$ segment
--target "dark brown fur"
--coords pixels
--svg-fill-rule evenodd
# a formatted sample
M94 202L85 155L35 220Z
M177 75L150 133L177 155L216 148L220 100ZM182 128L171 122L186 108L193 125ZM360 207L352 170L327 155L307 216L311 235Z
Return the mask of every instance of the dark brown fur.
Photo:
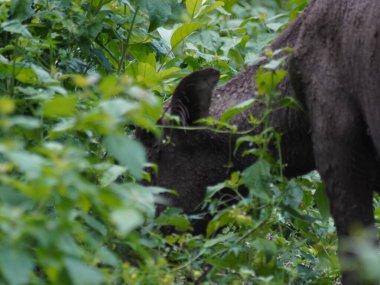
M374 189L379 189L380 119L380 0L314 0L300 17L274 41L271 48L293 47L296 51L287 64L289 75L281 84L279 88L283 95L294 96L304 104L306 112L293 109L282 109L274 113L271 118L272 125L279 132L283 134L281 148L286 165L285 174L290 177L301 175L315 168L320 172L330 201L332 213L339 237L348 235L352 225L356 223L366 226L372 226L374 222L372 201ZM177 190L179 197L172 198L173 205L181 207L187 212L193 212L202 201L207 186L223 181L228 177L231 170L241 170L253 163L254 159L231 156L236 136L203 130L199 131L164 129L164 135L171 138L169 143L157 143L149 148L150 158L160 166L155 184ZM172 100L171 113L180 116L184 125L192 125L199 118L209 116L219 118L225 110L245 100L256 96L253 77L260 65L252 66L222 87L212 90L218 78L218 73L211 69L195 72L184 79L177 88ZM233 121L242 131L250 127L244 115L238 115ZM361 284L354 275L346 273L343 277L343 284ZM262 110L260 105L255 105L249 112L260 114ZM226 168L232 161L234 169Z

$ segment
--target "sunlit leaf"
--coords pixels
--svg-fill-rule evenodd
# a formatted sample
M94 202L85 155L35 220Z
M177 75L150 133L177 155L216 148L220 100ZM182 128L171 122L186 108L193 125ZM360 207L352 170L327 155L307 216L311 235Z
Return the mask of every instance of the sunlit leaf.
M74 114L76 110L77 97L73 96L56 96L51 100L47 101L43 106L43 112L44 116L53 118L56 117L66 117Z
M202 0L186 0L186 3L185 1L187 11L191 17L195 17L195 16L198 12L200 9L202 5Z
M210 12L218 8L219 7L225 6L224 5L225 3L221 1L217 1L209 5L204 5L201 9L198 16L201 16Z
M180 27L175 30L171 37L170 43L173 50L176 47L186 39L190 34L199 29L202 27L202 23L198 22L192 22L194 23L184 24L180 26Z
M15 103L12 99L7 96L2 96L4 97L0 97L0 114L8 114L13 112L15 108Z

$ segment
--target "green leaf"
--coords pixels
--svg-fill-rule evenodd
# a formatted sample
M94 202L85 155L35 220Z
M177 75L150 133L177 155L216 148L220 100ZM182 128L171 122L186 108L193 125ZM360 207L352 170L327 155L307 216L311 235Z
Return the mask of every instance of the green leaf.
M16 78L17 80L23 83L30 84L39 84L38 77L32 68L23 68L17 73Z
M98 48L92 48L92 53L96 59L101 65L104 69L104 70L108 72L112 72L113 71L113 67L109 60L108 59L105 55L102 49Z
M21 21L23 21L29 18L33 15L34 12L32 8L33 0L12 0L11 3L11 14L12 18L15 18Z
M225 123L226 123L231 120L234 116L243 112L250 108L254 105L255 99L251 98L253 99L249 99L227 110L222 114L221 121Z
M32 65L32 69L36 76L38 77L39 83L57 83L58 81L54 79L50 76L50 74L40 67L36 65Z
M179 44L185 40L185 38L189 36L190 34L199 29L202 27L202 23L198 22L192 22L194 23L184 24L180 26L180 27L175 30L172 36L170 42L172 50L173 49L179 45Z
M126 168L118 165L114 165L112 166L104 172L100 182L103 187L107 186L113 182L121 175L126 172Z
M199 13L198 17L199 17L212 11L218 8L219 7L220 7L224 6L224 2L220 1L216 1L216 2L210 5L207 5L203 6Z
M172 14L171 1L169 0L151 1L153 0L140 0L139 2L138 0L138 5L146 10L148 13L150 20L149 32L153 31L167 21L170 15Z
M179 70L180 72L180 68L174 67L169 68L164 70L162 70L156 74L160 81L161 80L166 79L171 77L175 77L176 76L171 76L174 74L178 72Z
M316 189L315 196L317 206L320 212L321 216L324 220L327 220L330 216L330 211L329 200L325 191L323 187L322 183L318 183L318 185Z
M104 112L113 117L118 118L133 110L137 109L138 106L137 103L129 101L125 99L119 98L115 98L105 101L101 102L99 105Z
M191 229L192 229L191 225L189 221L186 216L184 216L181 209L173 208L169 208L163 212L155 221L157 225L164 226L174 226L177 231L187 231Z
M286 76L287 75L287 71L283 70L279 70L265 71L262 67L256 75L257 90L260 95L267 94L267 95L271 94Z
M106 225L105 225L98 220L94 217L90 215L83 215L82 217L86 224L94 230L96 231L104 237L106 236L108 232L107 229Z
M9 248L2 248L0 251L0 268L1 272L9 285L16 285L29 284L30 279L32 274L34 264L32 259L27 253L13 249Z
M290 215L299 220L309 222L314 222L316 219L309 215L301 213L301 212L287 205L282 205L283 210L287 211Z
M20 20L12 20L10 21L5 21L5 22L1 24L1 28L2 28L6 31L12 33L20 34L24 36L29 37L31 36L31 34L24 25L23 26Z
M304 111L304 107L300 101L293 97L287 96L283 98L282 97L280 104L281 106L291 108L295 108L299 110Z
M269 182L271 181L270 164L266 160L260 159L242 172L242 180L245 185L249 188L251 194L256 197L261 198L266 200L270 198L269 193Z
M224 8L229 12L230 12L232 8L239 0L224 0L225 5Z
M89 266L85 264L79 260L72 258L65 258L64 261L65 266L74 285L95 285L103 283L105 281L103 275L96 268Z
M141 226L144 222L144 218L142 214L138 211L134 209L117 209L119 210L114 210L111 215L111 218L113 222L116 226L118 230L122 235L126 235L139 226Z
M43 104L43 112L44 116L52 118L59 117L67 117L72 115L76 112L77 97L73 96L57 96L50 100L48 101Z
M263 66L265 69L275 71L273 70L277 70L281 67L280 66L284 64L287 58L287 56L284 56L277 59L273 59L268 62L268 63Z
M122 135L114 134L115 135L110 135L105 138L104 143L109 154L121 164L127 168L131 175L138 179L142 179L143 169L146 162L146 156L145 151L143 147L140 143Z
M25 173L26 177L30 179L34 179L38 178L41 174L42 167L46 164L46 160L42 157L25 151L14 151L6 153L6 155L21 171Z
M210 239L207 240L203 245L204 248L210 248L216 246L214 245L222 244L226 242L227 242L233 238L233 234L231 233L226 234L220 235L214 238Z
M100 260L102 264L106 264L116 267L120 265L120 261L115 253L109 249L105 247L98 248L97 255Z
M186 0L186 7L187 11L192 18L194 18L196 14L197 14L200 9L202 5L202 0Z
M41 127L41 121L36 118L28 116L14 116L10 118L10 121L12 125L16 125L26 129L35 129Z
M230 223L234 222L235 221L234 217L232 217L231 213L228 209L221 212L208 223L206 233L207 237L209 237L221 228L225 226Z
M138 82L145 85L149 87L153 87L157 85L158 81L159 80L155 69L148 63L143 62L139 62L136 64L132 64L128 67L127 72L128 74L133 76L137 81Z
M161 27L157 29L157 31L159 34L161 38L161 41L167 45L169 51L170 44L170 40L174 32L174 30L170 29L166 29L162 27Z

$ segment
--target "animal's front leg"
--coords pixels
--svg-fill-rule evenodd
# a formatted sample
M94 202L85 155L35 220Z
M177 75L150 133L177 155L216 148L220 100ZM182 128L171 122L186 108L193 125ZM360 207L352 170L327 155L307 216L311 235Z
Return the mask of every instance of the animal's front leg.
M317 168L321 175L330 203L331 210L335 223L339 239L339 247L342 260L346 257L349 252L343 252L341 245L343 239L350 235L352 228L356 226L371 227L374 223L373 202L372 175L375 165L375 158L373 147L366 133L366 126L355 105L351 105L348 96L340 95L331 91L323 90L320 94L312 93L313 105L309 105L311 120L314 152ZM343 285L363 284L356 273L345 271L343 275Z

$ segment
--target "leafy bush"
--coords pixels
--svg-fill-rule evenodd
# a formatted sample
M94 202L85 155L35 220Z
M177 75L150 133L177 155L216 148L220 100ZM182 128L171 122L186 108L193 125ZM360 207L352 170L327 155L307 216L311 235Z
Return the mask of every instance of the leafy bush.
M244 182L253 189L248 198L242 198L237 205L216 213L216 217L210 224L207 237L181 233L163 236L158 227L164 222L155 219L155 195L166 190L142 185L141 180L149 180L149 175L142 170L148 165L144 148L131 137L135 126L146 128L159 135L160 131L155 124L161 114L162 104L171 94L179 78L193 70L213 65L221 71L225 81L260 56L261 51L306 5L306 0L274 1L225 0L221 1L169 0L152 1L104 0L5 0L0 3L0 273L0 284L202 284L241 284L246 281L255 284L331 284L338 276L335 253L336 239L319 178L314 174L289 181L269 169L278 163L263 159L242 173L242 177L253 177ZM168 219L179 227L188 228L188 218L175 212ZM242 182L238 172L222 185L234 189ZM210 196L222 186L210 187ZM210 197L210 212L217 207Z

